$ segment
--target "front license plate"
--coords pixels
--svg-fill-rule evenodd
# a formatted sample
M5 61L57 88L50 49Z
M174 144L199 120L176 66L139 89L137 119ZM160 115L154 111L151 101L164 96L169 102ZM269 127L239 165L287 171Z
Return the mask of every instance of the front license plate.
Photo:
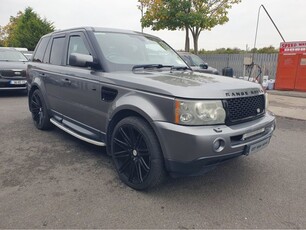
M246 154L247 155L255 153L259 151L268 146L269 142L270 142L270 138L268 138L264 140L252 145L250 145Z
M10 83L12 85L21 85L26 84L26 80L11 80Z

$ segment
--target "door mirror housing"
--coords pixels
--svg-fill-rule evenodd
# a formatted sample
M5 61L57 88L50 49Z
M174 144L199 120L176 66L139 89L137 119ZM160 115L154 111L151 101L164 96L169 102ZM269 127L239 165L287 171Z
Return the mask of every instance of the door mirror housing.
M206 64L200 64L200 68L204 69L208 69L208 65Z
M95 64L93 57L91 55L85 54L75 53L71 53L69 57L69 65L73 66L82 67L91 67L96 66L96 62Z

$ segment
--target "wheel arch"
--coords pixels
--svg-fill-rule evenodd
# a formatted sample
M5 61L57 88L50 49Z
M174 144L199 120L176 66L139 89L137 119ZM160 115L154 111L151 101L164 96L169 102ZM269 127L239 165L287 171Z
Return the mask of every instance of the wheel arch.
M120 179L129 186L137 190L141 190L153 187L163 182L166 175L166 169L162 149L154 131L146 120L138 116L132 112L131 116L124 117L115 127L111 139L111 149L113 162Z
M50 107L49 102L47 97L44 92L46 92L43 84L41 79L39 77L35 77L34 79L33 77L33 80L31 84L30 89L28 93L28 104L29 102L30 103L30 99L34 91L38 89L42 94L44 100L49 111ZM30 108L30 104L29 104L29 108Z
M34 91L38 89L39 91L40 89L37 84L33 84L30 89L28 93L28 102L29 110L31 111L30 101L33 93L34 93Z
M165 147L160 136L158 134L158 129L155 125L155 121L165 121L169 120L172 115L172 107L169 107L169 103L174 99L150 94L139 94L135 92L130 92L120 97L115 101L114 101L107 114L109 114L105 129L106 131L106 139L107 152L110 153L109 145L112 132L116 123L128 116L136 116L142 118L152 129L157 139L162 152L163 156L165 156Z
M120 109L117 109L110 118L107 125L106 140L107 152L110 156L110 144L112 133L117 123L123 119L129 117L133 116L138 117L144 120L150 127L153 131L158 141L160 149L161 149L163 156L163 150L161 142L161 140L157 134L156 129L156 127L154 126L152 118L145 112L136 107L132 106L133 107L129 106L129 108L124 107Z

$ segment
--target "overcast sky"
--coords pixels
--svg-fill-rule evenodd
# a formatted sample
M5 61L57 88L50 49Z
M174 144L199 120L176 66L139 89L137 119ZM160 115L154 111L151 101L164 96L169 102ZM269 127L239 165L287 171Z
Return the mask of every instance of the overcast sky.
M0 25L3 26L7 24L10 16L15 16L19 10L23 11L26 7L30 6L41 16L54 23L55 29L63 29L82 26L90 26L109 27L127 29L141 31L140 20L141 15L137 7L138 3L137 0L36 0L0 0ZM229 22L221 26L217 26L210 31L203 31L200 36L199 41L199 49L211 50L224 47L245 49L247 44L251 49L254 44L255 29L259 5L263 4L267 9L283 35L286 41L306 41L306 16L305 12L306 6L306 0L293 0L289 1L279 0L243 0L240 4L234 5L229 12ZM263 10L261 10L257 45L258 48L271 45L278 47L282 40ZM185 33L182 31L153 31L149 28L145 28L144 32L155 35L163 39L176 49L183 49Z

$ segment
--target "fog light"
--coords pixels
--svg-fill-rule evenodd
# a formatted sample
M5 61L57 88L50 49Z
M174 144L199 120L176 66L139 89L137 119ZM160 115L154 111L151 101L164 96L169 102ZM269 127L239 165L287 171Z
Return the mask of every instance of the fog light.
M223 139L220 138L216 139L213 143L213 150L216 152L221 152L225 147L225 141Z

